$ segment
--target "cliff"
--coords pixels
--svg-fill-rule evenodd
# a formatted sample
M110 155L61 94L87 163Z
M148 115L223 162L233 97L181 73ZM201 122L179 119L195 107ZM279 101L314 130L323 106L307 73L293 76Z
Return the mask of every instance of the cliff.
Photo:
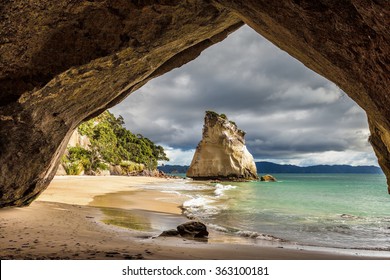
M139 134L133 134L130 130L126 129L123 117L116 117L107 110L104 113L80 125L72 135L69 142L65 153L61 160L61 164L68 175L78 175L84 172L89 175L128 175L138 174L143 171L156 169L158 160L162 160L169 161L162 146L156 145L149 139ZM59 169L56 174L63 174L63 170Z
M205 117L202 139L198 145L191 163L186 175L191 178L201 180L207 179L230 180L258 180L256 166L253 157L246 148L244 137L245 133L241 130L237 128L236 124L228 120L225 115L219 115L215 112L207 111Z
M91 142L88 136L84 135L81 135L78 130L79 129L76 129L71 136L69 141L68 143L68 147L76 147L78 146L85 149L89 149L89 144L90 146Z

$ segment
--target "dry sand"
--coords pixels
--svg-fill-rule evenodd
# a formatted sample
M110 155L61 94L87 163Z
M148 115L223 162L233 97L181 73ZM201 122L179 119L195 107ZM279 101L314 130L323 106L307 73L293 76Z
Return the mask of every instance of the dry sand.
M160 184L169 183L171 179L165 179L145 177L113 177L62 176L55 178L46 191L27 208L0 209L0 259L360 259L365 259L369 257L356 255L349 251L339 252L309 250L301 248L289 249L284 246L263 246L239 239L211 232L207 243L175 237L167 238L154 238L163 228L167 229L187 220L181 214L180 204L173 195L153 190L146 190L140 187L149 184ZM124 223L125 227L115 226L111 223ZM118 210L123 220L117 219ZM117 204L121 209L111 207Z

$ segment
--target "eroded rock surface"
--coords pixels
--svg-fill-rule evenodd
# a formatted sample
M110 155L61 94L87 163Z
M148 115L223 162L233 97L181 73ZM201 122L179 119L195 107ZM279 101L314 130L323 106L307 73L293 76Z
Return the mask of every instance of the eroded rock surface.
M0 2L0 186L0 207L27 205L46 188L54 175L60 159L73 131L81 121L95 116L117 103L149 80L182 65L198 56L202 50L221 40L243 24L231 11L200 0L178 1L147 1L107 0L85 1L61 0L56 1L46 0L34 1L16 0Z
M244 140L245 132L237 128L237 125L233 122L229 121L225 115L220 115L211 111L207 111L205 117L202 139L199 143L197 147L190 166L186 175L191 178L199 180L207 180L211 179L222 180L258 180L256 166L253 157L246 148Z
M72 132L81 121L93 117L119 102L129 94L152 78L160 75L197 57L202 50L223 39L242 24L242 20L279 47L298 59L310 68L334 82L341 88L367 112L371 134L370 140L390 186L390 53L389 48L390 5L388 0L347 0L343 1L325 0L293 0L277 1L255 0L203 0L157 0L143 1L109 0L82 1L66 0L12 0L0 1L0 207L27 205L46 188L54 174L61 156Z

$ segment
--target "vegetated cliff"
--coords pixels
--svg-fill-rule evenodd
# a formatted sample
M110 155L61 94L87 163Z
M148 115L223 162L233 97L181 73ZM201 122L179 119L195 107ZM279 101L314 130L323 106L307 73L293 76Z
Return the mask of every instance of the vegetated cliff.
M236 124L228 120L224 113L220 115L211 111L207 111L205 115L202 139L197 146L192 162L186 174L188 177L199 180L217 179L220 180L258 180L256 166L253 157L246 148L244 138L245 134L242 130L238 129Z
M389 32L390 18L389 0L347 0L343 1L323 0L287 0L283 1L249 0L193 0L147 1L107 0L85 1L63 0L52 1L46 0L34 1L14 0L0 2L0 207L28 205L46 188L53 177L72 132L81 122L97 115L116 104L151 79L193 60L206 48L222 40L245 22L256 31L315 71L334 82L365 110L368 117L371 134L370 140L390 186L390 60Z
M152 171L156 169L158 160L169 160L166 156L163 147L156 145L149 139L139 134L135 135L124 127L124 121L122 117L116 117L107 110L103 114L80 125L73 134L63 157L61 163L68 175L78 175L84 173L88 175L108 175L111 173L115 175L135 175L145 170Z

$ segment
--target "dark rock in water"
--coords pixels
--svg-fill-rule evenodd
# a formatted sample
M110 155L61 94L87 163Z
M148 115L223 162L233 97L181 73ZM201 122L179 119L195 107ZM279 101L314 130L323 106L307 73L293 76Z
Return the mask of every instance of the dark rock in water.
M169 237L178 236L179 234L179 232L175 229L171 229L169 230L164 231L158 236L161 237Z
M180 225L177 228L177 230L181 236L185 237L200 238L204 238L208 236L209 232L207 231L207 227L203 223L195 221L191 221Z
M277 180L274 176L267 174L268 175L261 176L260 180L262 181L269 182L276 182Z
M358 219L358 217L353 215L347 214L341 214L340 217L344 219Z

